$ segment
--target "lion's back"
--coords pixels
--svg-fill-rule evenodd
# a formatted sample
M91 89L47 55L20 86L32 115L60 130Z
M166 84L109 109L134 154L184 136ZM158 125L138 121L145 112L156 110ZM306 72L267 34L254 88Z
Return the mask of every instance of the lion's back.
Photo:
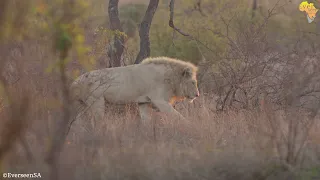
M139 65L134 65L112 69L113 73L111 80L107 83L109 88L106 91L105 96L107 100L110 100L110 102L115 102L120 101L124 103L127 102L139 102L143 101L144 102L149 100L146 97L149 92L157 88L165 86L164 81L165 68L152 64L148 65L138 64Z
M157 58L147 59L140 64L122 67L110 68L88 72L80 76L76 80L72 85L73 90L78 97L87 97L93 91L92 82L99 85L98 90L100 92L95 94L98 95L103 92L104 98L111 103L121 103L119 104L127 103L145 101L148 94L158 88L166 89L167 91L161 96L170 96L172 92L170 88L176 87L179 81L175 80L180 70L186 67L194 68L187 63L164 57L159 57ZM168 79L171 79L171 84L168 84Z

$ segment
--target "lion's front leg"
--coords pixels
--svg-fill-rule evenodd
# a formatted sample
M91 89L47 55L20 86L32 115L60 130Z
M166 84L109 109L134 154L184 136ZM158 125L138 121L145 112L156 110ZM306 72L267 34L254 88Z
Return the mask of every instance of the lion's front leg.
M139 106L139 112L141 120L142 123L149 122L151 121L151 117L152 109L150 107L150 103L140 103L138 104Z
M166 113L171 114L180 119L185 120L185 118L177 111L167 102L163 100L156 100L151 102L161 111L159 112L163 112Z

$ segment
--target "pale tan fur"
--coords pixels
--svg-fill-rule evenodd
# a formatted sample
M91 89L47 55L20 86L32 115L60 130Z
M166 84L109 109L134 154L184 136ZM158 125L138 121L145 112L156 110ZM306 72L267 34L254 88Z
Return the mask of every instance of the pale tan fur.
M197 67L193 64L189 62L182 61L177 59L166 57L150 57L145 59L140 63L143 64L154 64L169 65L177 68L178 69L191 68L194 74L195 76L198 70L198 67Z
M191 100L200 95L197 86L196 75L198 68L191 63L166 57L156 57L154 58L148 58L142 61L141 64L125 66L126 67L109 68L88 72L78 77L71 85L71 93L76 106L89 106L93 105L96 109L103 109L96 107L102 105L102 99L109 103L118 104L135 103L139 103L140 116L144 119L150 119L149 113L150 105L151 104L160 110L160 111L173 114L180 118L184 118L171 105L176 101L187 98ZM101 114L104 112L94 113L97 114ZM94 103L96 102L100 103L97 105Z

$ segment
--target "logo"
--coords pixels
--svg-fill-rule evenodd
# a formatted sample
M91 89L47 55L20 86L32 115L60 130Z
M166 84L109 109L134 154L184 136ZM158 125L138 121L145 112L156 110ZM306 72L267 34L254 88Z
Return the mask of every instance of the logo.
M314 5L314 3L309 3L306 1L304 1L300 3L299 8L299 9L301 12L305 12L307 16L308 23L309 23L313 22L319 9L316 9Z

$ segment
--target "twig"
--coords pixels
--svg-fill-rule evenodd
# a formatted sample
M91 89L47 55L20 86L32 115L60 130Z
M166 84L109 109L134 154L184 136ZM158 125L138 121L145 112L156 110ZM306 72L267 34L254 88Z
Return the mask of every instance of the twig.
M26 155L27 159L29 162L29 163L33 162L34 158L34 157L31 150L30 149L30 148L25 138L26 137L20 136L20 139L19 137L22 147L24 148Z
M182 35L184 36L191 37L191 35L186 33L179 29L175 27L173 20L174 14L174 6L175 0L171 0L170 3L169 7L170 9L170 13L169 26L174 29L174 30L178 32Z

